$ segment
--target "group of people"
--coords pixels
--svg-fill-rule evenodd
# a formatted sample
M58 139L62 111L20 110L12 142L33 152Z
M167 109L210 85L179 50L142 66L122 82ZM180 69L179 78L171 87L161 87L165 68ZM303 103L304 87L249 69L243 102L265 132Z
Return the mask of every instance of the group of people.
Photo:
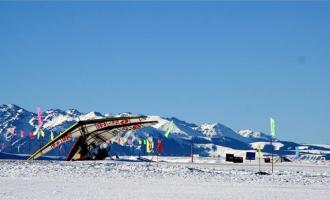
M92 160L101 160L105 159L108 155L108 148L111 147L111 146L106 143L100 144L102 145L97 145L94 143L93 142L90 146L88 153L89 158Z

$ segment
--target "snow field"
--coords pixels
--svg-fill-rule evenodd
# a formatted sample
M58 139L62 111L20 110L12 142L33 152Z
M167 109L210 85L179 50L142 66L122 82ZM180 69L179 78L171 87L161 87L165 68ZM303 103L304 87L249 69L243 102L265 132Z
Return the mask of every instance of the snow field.
M163 158L167 160L172 160L172 162L162 162L158 163L114 161L109 160L101 161L67 162L61 161L20 161L0 160L0 199L328 199L330 194L330 165L312 165L288 163L279 163L275 165L275 175L265 176L254 175L258 171L258 167L255 163L249 164L206 163L191 164L184 161L182 157L181 163L173 163L178 158ZM271 166L263 164L262 169L269 172Z

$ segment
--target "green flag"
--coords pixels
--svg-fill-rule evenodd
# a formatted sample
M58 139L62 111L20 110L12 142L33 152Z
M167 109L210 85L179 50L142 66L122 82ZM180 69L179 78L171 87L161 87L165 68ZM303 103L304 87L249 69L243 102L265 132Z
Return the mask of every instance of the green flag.
M51 132L51 141L54 140L54 135L52 131Z
M45 137L45 134L43 130L41 129L38 130L37 138L39 141L40 137L40 136Z
M146 149L147 153L150 153L151 152L150 147L149 140L147 140L149 139L145 140Z
M173 121L171 121L165 134L165 137L168 138L169 134L173 131L174 127L174 125Z
M261 158L261 146L262 145L258 144L258 157Z
M39 129L40 135L43 137L45 137L45 134L43 130L41 129Z
M276 133L275 120L275 119L271 117L270 120L271 132L271 136L274 137L275 137Z

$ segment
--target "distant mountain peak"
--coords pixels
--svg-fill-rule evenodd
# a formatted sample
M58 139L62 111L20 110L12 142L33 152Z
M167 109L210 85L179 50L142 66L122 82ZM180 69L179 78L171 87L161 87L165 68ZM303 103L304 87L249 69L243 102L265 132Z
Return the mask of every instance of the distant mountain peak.
M22 109L22 108L14 104L4 104L0 105L0 111L2 112L6 111L10 111L10 110L12 111L16 111Z
M243 137L248 138L261 139L268 140L270 139L270 135L266 134L262 132L257 131L253 131L249 129L244 129L246 130L241 130L237 132Z

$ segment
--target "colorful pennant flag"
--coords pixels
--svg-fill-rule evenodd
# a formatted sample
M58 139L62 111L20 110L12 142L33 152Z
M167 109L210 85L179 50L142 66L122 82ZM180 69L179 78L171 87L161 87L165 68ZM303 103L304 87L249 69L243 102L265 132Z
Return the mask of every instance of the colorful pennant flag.
M45 137L45 134L43 130L41 128L39 131L41 136L44 137Z
M271 117L270 120L271 132L271 136L274 137L275 137L276 133L275 120L275 119Z
M158 139L157 144L157 150L158 154L161 154L163 150L163 145L162 140Z
M146 139L145 142L146 148L146 152L149 153L151 152L150 143L148 139Z
M54 139L54 135L52 131L51 130L51 134L50 138L51 136L51 141L55 140Z
M38 129L40 130L37 130L37 138L39 141L41 135L42 138L43 137L45 137L45 134L43 130L42 129Z
M174 125L173 121L171 121L165 134L165 137L168 138L169 134L173 131L174 127Z
M33 132L31 131L30 130L29 135L29 136L31 140L34 136Z
M261 146L262 145L258 144L258 157L261 158Z
M42 111L40 107L37 107L37 114L38 124L39 128L43 125L42 112Z
M13 135L15 135L15 128L7 128L7 131Z
M23 130L21 130L20 133L21 138L24 138L25 136L25 134Z
M154 144L152 139L150 142L149 140L149 148L151 152L154 148Z

